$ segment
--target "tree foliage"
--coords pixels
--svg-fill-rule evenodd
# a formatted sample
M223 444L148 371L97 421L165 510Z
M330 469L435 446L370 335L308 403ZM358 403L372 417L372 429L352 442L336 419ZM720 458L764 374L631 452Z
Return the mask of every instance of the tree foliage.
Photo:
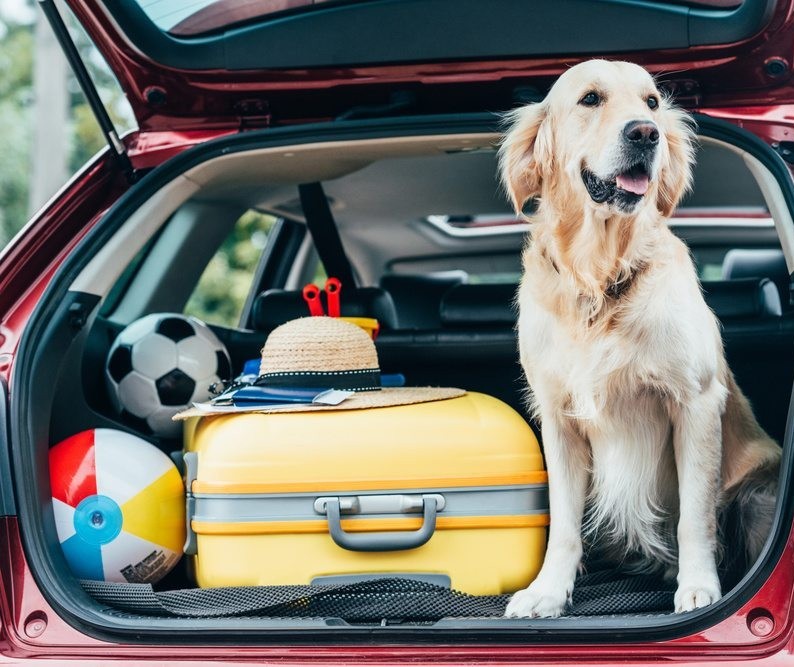
M253 276L270 232L275 222L275 218L250 209L238 220L231 234L227 237L206 268L185 308L185 312L204 321L231 327L237 326L247 297L251 287Z
M0 248L24 225L31 213L28 208L33 133L32 114L34 99L33 86L34 24L0 14L0 159ZM67 119L52 118L52 122L67 122L69 131L68 166L73 174L105 145L104 137L71 72L65 84L70 95L69 115ZM68 13L66 19L79 51L113 120L121 131L132 128L134 122L123 94L112 74L87 36ZM39 20L44 20L42 13L30 13Z
M5 245L7 241L24 223L27 217L28 191L28 179L30 167L32 77L33 53L32 46L32 31L28 25L7 25L0 41L0 129L0 246Z
M33 138L32 115L34 101L33 68L35 44L33 23L19 21L3 14L3 4L0 0L0 247L4 246L31 216L28 208ZM185 309L189 313L213 323L236 327L250 288L253 275L275 218L255 211L249 211L240 218L233 231L210 262ZM86 34L67 11L65 16L71 35L110 116L120 133L133 128L134 121L125 97L113 75ZM71 173L75 173L96 153L105 147L105 139L71 71L65 84L69 95L69 119L53 119L53 122L67 122L69 131L68 164ZM33 13L33 0L14 0L30 7L30 17L45 20L40 12Z

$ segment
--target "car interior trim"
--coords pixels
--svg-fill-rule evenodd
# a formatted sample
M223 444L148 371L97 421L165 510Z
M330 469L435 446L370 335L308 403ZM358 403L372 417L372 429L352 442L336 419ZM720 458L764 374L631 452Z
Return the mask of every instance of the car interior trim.
M33 380L50 373L78 336L69 323L68 311L76 303L89 310L99 307L98 294L74 292L76 284L106 294L124 261L109 259L115 250L129 262L142 242L162 224L165 215L153 202L171 211L198 186L184 175L203 161L234 151L248 151L269 142L274 152L299 143L348 142L353 139L378 141L385 134L392 143L400 139L438 137L442 127L454 132L477 132L494 126L494 116L482 115L474 117L408 118L323 125L256 132L211 141L180 154L151 173L118 200L105 217L91 229L56 272L23 334L12 380L11 424L13 468L19 483L16 488L23 545L34 578L43 595L59 614L86 634L110 641L173 643L175 630L183 642L233 641L237 643L310 642L475 642L556 643L657 641L696 633L734 614L775 568L788 538L794 511L792 477L794 422L789 408L781 471L781 490L775 512L774 527L760 558L741 581L716 604L684 615L621 618L618 633L613 618L599 618L447 620L428 627L407 626L359 627L316 620L219 619L175 621L108 612L85 594L73 578L64 576L50 511L43 510L50 491L43 479L46 474L46 451L41 451L48 427L36 414L51 401L52 388ZM700 134L714 140L728 142L753 155L778 183L781 210L788 213L776 222L791 225L790 211L794 209L794 190L787 167L771 148L753 135L726 122L699 116ZM174 192L168 185L179 182Z
M126 222L121 230L110 239L93 257L89 263L74 280L71 286L72 291L103 296L107 294L124 269L133 259L146 242L157 232L168 217L185 201L199 190L200 186L184 175L180 175L171 180L166 186L152 193Z

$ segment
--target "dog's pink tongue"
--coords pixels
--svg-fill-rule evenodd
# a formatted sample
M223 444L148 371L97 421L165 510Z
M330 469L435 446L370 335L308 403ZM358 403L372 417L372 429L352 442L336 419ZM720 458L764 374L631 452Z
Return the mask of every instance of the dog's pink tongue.
M648 176L644 174L636 176L632 176L627 174L621 174L616 177L616 184L619 188L640 196L645 194L647 192L649 185L649 180Z

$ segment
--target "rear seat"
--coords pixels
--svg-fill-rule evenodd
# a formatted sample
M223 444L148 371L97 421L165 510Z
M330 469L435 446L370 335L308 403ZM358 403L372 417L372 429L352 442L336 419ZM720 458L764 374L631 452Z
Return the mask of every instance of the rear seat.
M522 397L524 389L514 330L516 315L513 304L516 285L464 285L451 288L442 299L440 309L441 328L423 331L385 331L377 341L382 367L388 372L403 372L411 384L440 384L458 386L495 395L523 413ZM794 373L794 315L781 315L780 295L768 278L704 282L704 297L721 321L727 358L739 384L750 399L760 423L778 442L782 439Z
M449 289L441 299L438 318L441 326L430 330L384 332L378 339L377 344L381 366L388 372L403 372L409 384L439 384L460 387L493 395L525 414L523 403L524 385L518 357L514 326L516 317L511 305L517 286L508 284L461 284Z
M516 284L467 284L452 288L443 297L440 308L442 325L458 327L475 323L488 326L503 325L514 326L517 315L514 303L517 288ZM774 284L770 279L745 278L737 280L708 281L702 284L706 302L720 320L750 318L781 317L781 300Z
M514 327L516 316L513 305L516 285L495 284L483 285L459 284L447 290L438 308L438 326L425 329L397 328L399 320L390 295L381 288L360 288L342 292L342 315L377 317L383 328L376 342L382 369L388 373L399 372L405 374L408 384L457 386L497 396L523 414L524 383L518 357ZM747 279L704 282L705 300L720 319L727 358L739 384L750 399L760 423L778 442L782 439L794 375L794 313L781 313L780 298L769 279ZM308 310L299 291L269 290L258 297L254 305L253 323L257 331L266 333L290 319L308 315ZM226 341L243 358L254 358L262 344L261 333L253 336L249 333L243 339Z
M268 333L278 326L292 319L308 316L309 311L301 291L295 290L270 289L259 295L254 302L252 310L252 325L255 330ZM382 329L393 329L397 327L397 317L391 296L383 289L375 287L364 287L360 288L343 288L341 294L341 315L351 317L370 317L378 319Z
M772 317L780 317L782 313L780 296L776 286L769 278L743 278L734 280L707 281L702 283L704 297L707 304L714 312L721 321L741 319L762 319Z
M783 309L778 288L767 278L745 278L704 283L704 293L707 302L720 318L727 361L740 387L751 401L755 415L768 433L779 442L782 442L794 377L794 312Z
M385 274L380 281L380 286L390 294L393 300L397 315L398 329L433 329L441 326L440 305L443 296L451 288L467 282L468 274L463 270L434 273L429 275L419 274Z
M784 312L789 309L789 286L790 278L783 251L779 249L731 249L725 255L722 266L722 280L732 280L750 278L768 278L777 286Z
M514 305L514 301L518 286L514 284L470 284L451 289L444 295L440 305L440 319L443 326L456 327L479 325L490 327L514 327L517 315Z

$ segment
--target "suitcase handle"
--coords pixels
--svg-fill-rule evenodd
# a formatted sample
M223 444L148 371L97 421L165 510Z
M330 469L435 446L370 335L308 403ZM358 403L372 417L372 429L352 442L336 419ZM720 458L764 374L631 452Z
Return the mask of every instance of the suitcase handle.
M423 545L430 540L435 531L437 508L437 499L432 496L425 496L423 500L423 522L421 527L414 531L401 531L366 533L350 533L344 530L341 525L341 511L339 498L327 498L325 505L331 537L338 546L353 551L392 551L412 549Z

